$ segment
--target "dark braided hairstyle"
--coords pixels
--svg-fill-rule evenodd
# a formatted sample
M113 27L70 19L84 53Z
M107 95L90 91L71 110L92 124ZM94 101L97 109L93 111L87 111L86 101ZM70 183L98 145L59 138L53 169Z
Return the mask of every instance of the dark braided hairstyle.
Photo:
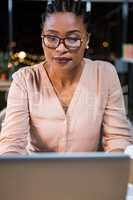
M91 32L90 14L90 12L86 12L86 4L85 0L84 2L80 0L53 0L55 1L51 1L51 3L47 3L47 7L45 12L42 15L42 28L44 24L47 17L52 14L59 12L71 12L77 16L79 16L83 17L83 21L86 27L87 32Z

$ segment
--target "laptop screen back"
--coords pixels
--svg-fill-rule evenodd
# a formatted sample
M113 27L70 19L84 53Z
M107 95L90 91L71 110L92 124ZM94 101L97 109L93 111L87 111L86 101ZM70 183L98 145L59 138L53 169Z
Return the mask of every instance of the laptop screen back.
M126 194L129 172L129 157L123 154L101 153L67 153L63 154L49 153L44 154L38 154L30 156L4 157L0 157L0 199L5 200L123 200Z

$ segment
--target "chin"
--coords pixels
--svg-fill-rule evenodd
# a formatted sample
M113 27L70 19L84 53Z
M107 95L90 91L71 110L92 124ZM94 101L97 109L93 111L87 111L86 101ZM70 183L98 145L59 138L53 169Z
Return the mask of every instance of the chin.
M56 68L65 69L63 70L67 69L65 70L69 69L69 70L74 68L74 64L72 62L70 63L71 62L67 63L62 63L64 62L60 63L55 62L53 63Z

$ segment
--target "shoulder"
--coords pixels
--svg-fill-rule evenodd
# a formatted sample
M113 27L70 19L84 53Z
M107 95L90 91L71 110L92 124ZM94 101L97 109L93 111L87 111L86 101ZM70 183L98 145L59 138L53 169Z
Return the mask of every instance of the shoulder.
M88 72L87 75L88 73L88 77L90 73L92 78L93 76L95 81L96 79L97 84L101 84L103 88L114 87L114 88L116 87L120 87L120 83L117 72L114 65L113 66L110 62L99 60L95 60L95 61L87 59L85 59L86 65L86 67Z
M12 77L14 81L16 80L20 81L19 80L25 79L23 80L28 80L38 75L39 74L41 69L42 69L43 63L40 63L32 66L28 66L20 68L19 70L14 73L13 73Z
M89 67L93 67L91 68L95 71L99 71L98 72L103 74L104 75L116 74L117 73L114 64L113 66L110 62L99 60L94 60L86 59L85 57L85 62L88 66Z

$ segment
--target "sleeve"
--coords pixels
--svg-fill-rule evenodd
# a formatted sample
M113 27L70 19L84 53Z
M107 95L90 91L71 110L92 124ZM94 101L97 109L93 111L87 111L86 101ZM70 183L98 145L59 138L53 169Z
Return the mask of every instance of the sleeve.
M103 124L104 144L104 150L110 152L119 150L124 151L129 144L130 146L133 142L129 127L128 121L126 115L122 90L118 76L116 71L114 67L110 64L106 77L108 77L109 84L108 93L108 98L104 114L103 120Z
M29 131L29 117L27 92L26 87L25 80L23 77L22 69L18 70L20 71L15 72L13 76L13 80L10 88L8 96L6 114L5 119L2 125L2 130L0 136L0 154L10 154L14 153L25 154L26 152L26 148L28 141L27 139Z

